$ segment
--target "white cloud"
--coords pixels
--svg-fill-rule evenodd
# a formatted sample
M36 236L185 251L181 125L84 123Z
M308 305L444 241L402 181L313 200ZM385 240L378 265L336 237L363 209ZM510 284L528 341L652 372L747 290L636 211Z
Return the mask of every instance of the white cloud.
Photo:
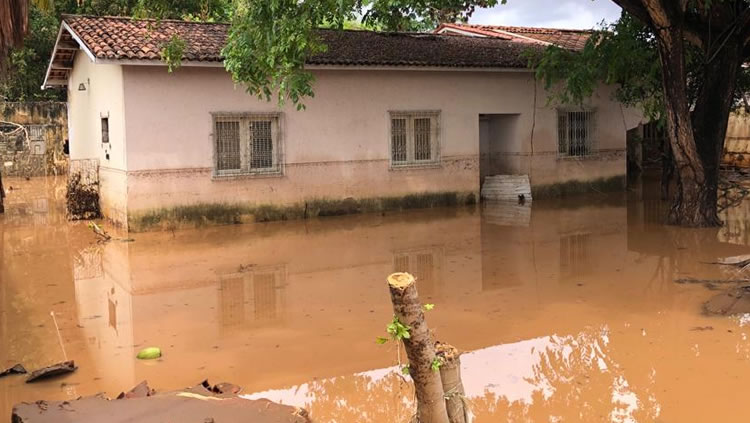
M470 23L483 24L548 27L559 28L590 29L595 27L603 20L610 22L616 20L620 14L620 8L610 0L508 0L507 4L488 9L478 9L470 19Z

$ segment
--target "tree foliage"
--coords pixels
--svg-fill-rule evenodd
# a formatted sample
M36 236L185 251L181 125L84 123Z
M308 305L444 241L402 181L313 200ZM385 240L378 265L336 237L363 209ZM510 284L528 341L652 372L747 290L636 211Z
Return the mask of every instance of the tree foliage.
M551 93L550 102L569 104L579 104L591 96L599 83L616 85L615 98L627 106L639 107L650 120L663 121L665 115L661 65L656 37L648 27L628 13L624 11L619 20L613 23L602 23L599 29L595 31L582 50L578 52L551 46L541 53L530 57L531 64L536 70L537 76ZM699 49L691 45L686 52L688 91L689 103L694 106L704 78L703 73L706 55ZM743 69L735 93L734 103L739 105L750 90L750 71Z
M0 80L0 100L17 101L52 100L60 100L60 92L52 90L42 91L40 87L44 78L50 54L53 48L59 27L59 23L54 16L41 10L37 6L32 6L29 15L29 32L22 47L12 49L9 54L3 76Z
M280 104L290 99L299 108L304 108L303 99L314 95L312 74L304 70L305 58L325 50L325 46L317 36L316 30L321 27L330 27L342 29L355 19L359 19L364 27L388 31L397 31L431 29L439 22L466 21L476 7L491 7L506 0L490 0L236 0L227 44L222 52L225 59L225 66L237 83L244 84L250 94L269 100L275 96Z

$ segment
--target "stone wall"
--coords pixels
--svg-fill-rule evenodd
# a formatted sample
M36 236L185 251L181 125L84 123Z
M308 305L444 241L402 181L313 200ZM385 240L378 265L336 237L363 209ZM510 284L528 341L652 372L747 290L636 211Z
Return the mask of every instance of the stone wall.
M67 112L66 102L5 102L0 104L0 162L2 174L9 176L20 176L24 177L65 174L68 167L68 158L64 151L64 144L68 137ZM25 130L21 130L16 125L22 125Z

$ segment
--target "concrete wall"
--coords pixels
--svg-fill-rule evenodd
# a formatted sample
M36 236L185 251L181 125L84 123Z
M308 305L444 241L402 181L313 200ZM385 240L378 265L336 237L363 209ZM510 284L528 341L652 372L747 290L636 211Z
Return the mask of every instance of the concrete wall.
M63 151L68 129L67 120L67 108L65 102L0 102L0 120L25 126L29 132L31 126L41 126L41 139L31 139L31 132L28 139L22 134L18 137L0 137L0 164L2 164L2 173L6 176L39 176L63 174L67 172L68 160Z
M610 101L611 89L604 87L596 92L588 105L596 110L596 135L601 154L587 159L557 159L557 108L546 105L547 93L535 84L532 72L421 71L399 70L315 70L315 98L306 100L306 111L297 111L289 104L282 108L247 95L222 68L185 67L171 74L160 66L93 66L79 54L70 83L72 137L85 140L71 152L75 156L99 157L103 167L125 171L125 176L108 178L119 187L102 189L103 200L120 215L124 206L129 215L200 204L292 205L316 199L362 199L430 192L479 193L479 114L514 114L516 137L497 149L498 169L506 173L529 173L533 185L553 184L576 179L587 181L625 175L626 116L619 104ZM280 110L284 172L281 176L213 178L212 112L276 112ZM440 165L428 168L395 170L389 167L389 111L440 110ZM106 161L98 136L98 113L110 112L111 139L110 160ZM90 77L91 88L85 92L76 92L78 84ZM102 86L108 87L104 98L99 95ZM128 198L114 200L115 192ZM79 110L95 117L89 121Z
M68 84L70 155L71 160L94 159L99 161L100 195L100 206L104 215L113 218L127 216L127 187L125 173L127 168L123 82L122 66L93 64L86 54L79 50L75 58L73 68ZM102 143L101 120L107 116L109 124L109 143ZM81 83L86 90L78 90Z

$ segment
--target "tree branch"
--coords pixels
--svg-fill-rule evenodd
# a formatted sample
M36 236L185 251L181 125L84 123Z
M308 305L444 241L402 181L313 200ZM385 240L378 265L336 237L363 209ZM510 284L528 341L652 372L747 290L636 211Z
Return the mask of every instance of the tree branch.
M654 29L654 24L652 19L647 9L644 5L642 1L636 0L613 0L613 2L620 6L623 9L652 29Z

